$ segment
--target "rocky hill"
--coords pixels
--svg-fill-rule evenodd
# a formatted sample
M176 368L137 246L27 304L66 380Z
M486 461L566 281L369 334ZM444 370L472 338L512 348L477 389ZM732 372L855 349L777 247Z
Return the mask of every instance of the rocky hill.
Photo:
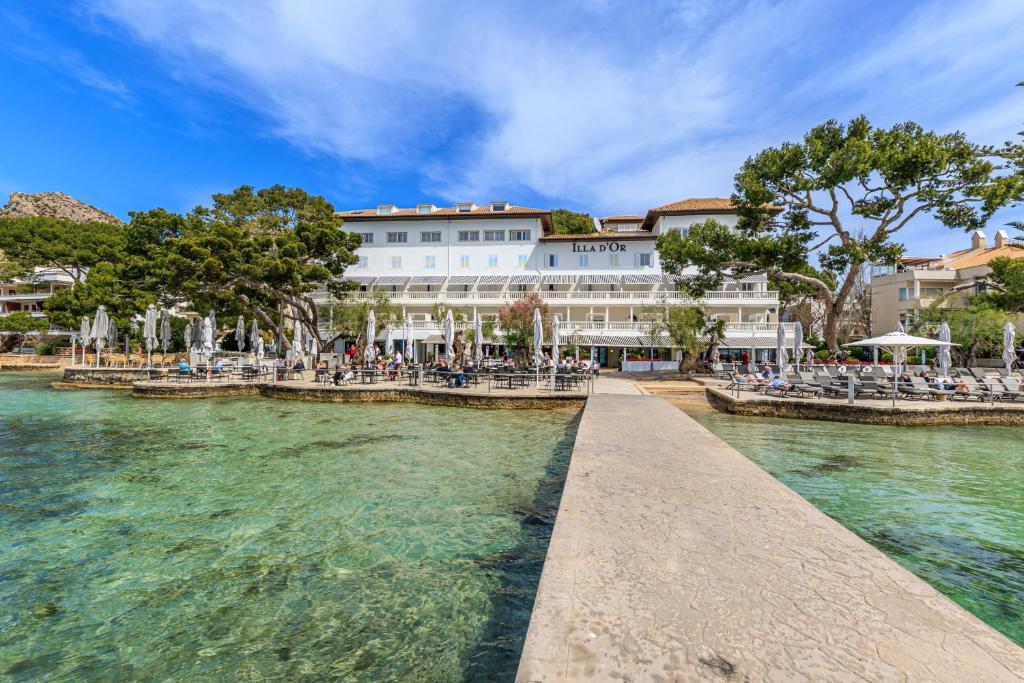
M6 205L0 208L0 217L46 216L64 219L76 222L99 222L117 224L124 222L114 216L61 192L48 192L33 194L12 192Z

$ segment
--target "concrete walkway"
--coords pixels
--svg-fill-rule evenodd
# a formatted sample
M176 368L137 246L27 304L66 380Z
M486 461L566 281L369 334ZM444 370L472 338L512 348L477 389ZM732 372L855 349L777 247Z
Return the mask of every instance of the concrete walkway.
M583 415L518 674L519 681L967 681L1024 680L1024 651L809 504L663 399L650 396L600 395L591 397Z

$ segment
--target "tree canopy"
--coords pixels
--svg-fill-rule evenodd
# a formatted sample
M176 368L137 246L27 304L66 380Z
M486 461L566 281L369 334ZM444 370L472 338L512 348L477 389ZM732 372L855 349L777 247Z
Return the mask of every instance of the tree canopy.
M156 260L145 271L164 280L165 291L202 311L211 308L229 315L246 312L257 317L261 325L289 344L281 326L282 314L298 321L323 344L319 330L319 310L311 294L321 288L339 296L349 288L340 280L346 268L358 261L353 251L361 244L359 235L341 230L342 220L323 197L308 195L304 190L279 186L256 190L246 185L226 194L216 194L210 207L198 206L180 220L171 215L134 214L131 219L141 246Z
M984 295L994 306L1008 312L1017 313L1024 311L1024 259L998 258L989 262L990 272L988 277L991 287Z
M732 199L737 208L738 225L734 230L712 220L693 226L685 239L675 230L659 237L658 248L663 265L670 274L695 265L699 274L684 285L696 296L719 286L727 276L741 277L758 273L814 289L825 308L824 338L830 350L837 351L839 325L860 269L865 263L896 263L904 249L893 237L917 216L928 214L948 228L973 229L982 227L994 212L1019 195L1017 182L1002 171L996 150L969 142L962 133L938 134L909 121L886 129L872 127L864 116L844 124L831 120L808 131L802 141L769 148L748 159L737 174ZM808 271L812 253L819 259L818 275Z
M63 272L76 281L83 280L88 269L101 262L115 260L120 252L125 238L125 225L97 222L79 223L57 218L32 216L0 218L0 251L4 254L6 263L3 274L8 277L29 277L34 267L47 267Z
M515 350L520 363L524 363L533 340L533 324L534 310L540 308L543 327L547 338L551 325L551 316L547 305L539 295L534 292L510 304L506 304L499 309L498 316L498 322L504 334L504 342L506 347Z
M554 234L587 234L595 232L595 228L594 221L591 215L587 213L571 211L563 208L559 208L552 211L552 226Z

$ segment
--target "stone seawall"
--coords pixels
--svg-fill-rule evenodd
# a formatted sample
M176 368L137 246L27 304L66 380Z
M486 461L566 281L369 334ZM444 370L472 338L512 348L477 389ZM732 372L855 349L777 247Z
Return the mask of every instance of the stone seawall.
M789 398L783 399L759 398L746 395L739 400L722 389L706 387L706 397L711 406L720 411L735 415L832 421L850 423L888 425L892 426L985 425L1024 426L1024 403L1016 406L975 402L940 402L902 401L903 407L881 406L827 402L822 400Z
M423 387L378 386L374 388L357 386L339 387L286 383L255 383L221 382L171 383L146 381L131 384L133 395L146 398L208 398L225 396L256 395L279 399L325 402L405 402L432 405L489 409L545 409L566 407L577 410L584 405L585 398L577 394L497 393L485 393Z
M116 387L129 388L135 382L149 380L149 370L133 368L110 368L106 367L96 368L81 366L64 367L63 376L63 383L69 385L81 385L85 387Z
M1024 676L1024 651L807 502L665 400L654 396L594 395L588 401L582 417L517 676L519 682L662 681L1020 681Z

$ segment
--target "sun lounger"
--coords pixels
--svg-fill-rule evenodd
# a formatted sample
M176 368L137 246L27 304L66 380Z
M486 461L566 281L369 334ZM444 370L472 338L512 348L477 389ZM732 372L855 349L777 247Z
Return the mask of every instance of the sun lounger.
M1007 377L1002 379L1002 383L1004 387L1004 397L1014 402L1017 398L1024 397L1024 391L1018 381L1014 378Z
M951 396L954 392L950 390L946 390L938 388L929 384L925 378L916 376L911 376L911 388L915 395L922 395L922 392L931 398L935 398L941 395Z

